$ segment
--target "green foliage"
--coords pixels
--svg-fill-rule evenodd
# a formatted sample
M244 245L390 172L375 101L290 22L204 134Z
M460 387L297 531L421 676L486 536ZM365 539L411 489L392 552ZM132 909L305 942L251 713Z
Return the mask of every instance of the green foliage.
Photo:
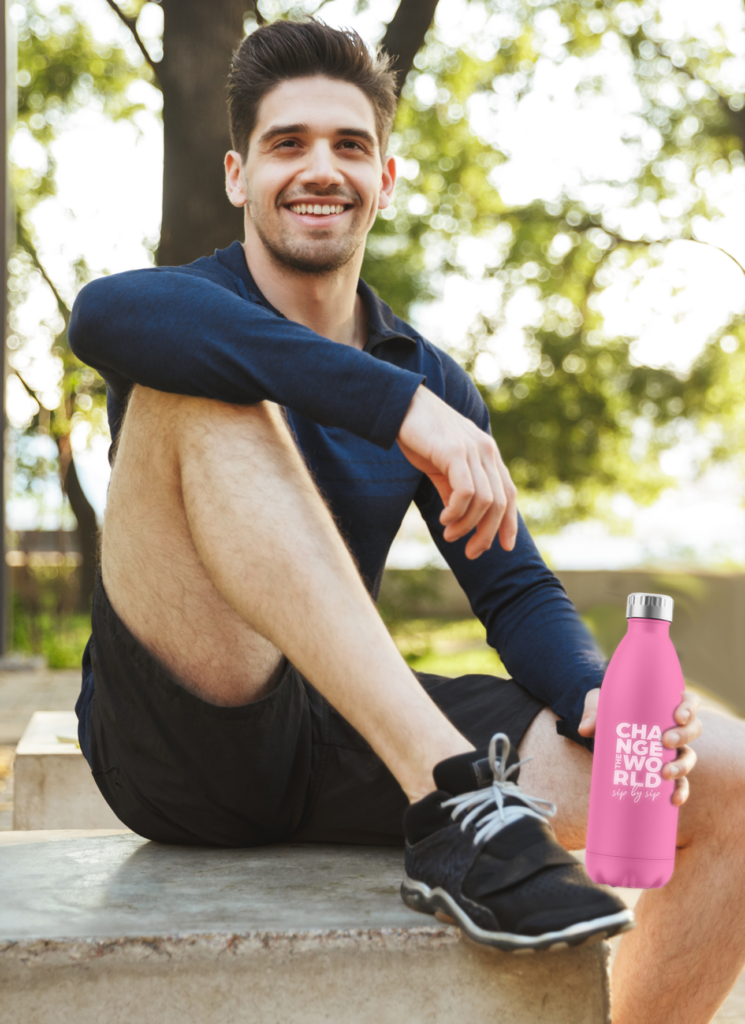
M442 586L442 573L433 572L429 566L417 569L401 570L386 570L377 602L377 609L384 623L391 629L396 629L400 623L407 622L420 613L422 609L436 607L443 601Z
M606 337L599 300L621 271L629 271L640 281L660 259L665 241L694 237L695 218L715 215L705 191L712 181L742 163L745 97L731 86L728 65L742 39L664 38L660 0L601 3L596 0L470 0L501 22L501 34L488 60L453 47L431 26L403 90L390 147L399 168L392 209L380 213L368 238L362 274L399 315L409 320L414 303L438 298L442 275L465 273L457 248L464 238L492 239L497 253L484 272L501 298L497 314L471 317L468 352L454 354L474 375L491 413L493 432L520 491L521 509L532 527L545 531L596 513L611 519L610 498L621 490L642 503L652 501L670 481L660 472L659 454L678 440L686 423L707 434L712 452L700 465L744 451L745 427L739 398L743 379L744 324L738 319L713 338L688 376L635 364L627 337ZM468 125L467 104L475 98L491 102L503 92L520 99L535 89L537 67L573 60L585 68L576 88L581 98L603 93L608 82L582 63L605 45L625 61L644 104L629 122L624 138L636 165L628 180L599 181L595 200L570 189L553 201L536 200L522 207L508 207L490 180L491 171L510 157L493 141L479 137ZM133 118L141 106L129 99L129 85L139 80L157 83L152 69L136 48L98 45L71 3L45 13L33 0L22 0L19 30L19 132L28 132L47 155L44 171L12 168L18 207L18 251L11 264L11 292L15 306L44 272L38 258L29 212L54 192L55 166L50 146L74 112L93 104L113 118ZM106 430L103 381L71 356L64 331L72 298L89 273L83 259L72 269L67 288L55 287L59 316L48 323L52 352L59 365L59 401L55 409L41 407L28 428L64 438L81 418L95 430ZM486 383L479 377L479 357L495 352L508 300L529 288L543 315L527 331L532 364L527 373ZM623 237L610 197L630 209L651 202L659 212L661 229L636 238ZM289 0L261 0L264 18L302 18L308 9ZM436 100L428 105L418 99L414 85L423 73L435 79ZM128 17L137 18L144 0L133 0L122 7ZM367 0L356 0L356 13L370 9ZM24 345L16 332L10 344Z
M13 4L18 38L18 130L25 131L45 150L47 169L40 175L32 171L13 168L12 183L19 213L29 210L47 195L55 194L55 161L50 147L71 115L90 106L96 106L114 120L130 119L145 106L128 101L127 92L132 82L139 79L152 80L152 71L143 62L137 68L121 47L103 46L97 42L72 5L62 4L48 12L31 0Z
M389 624L389 630L399 651L411 668L419 671L451 677L473 673L480 673L509 678L509 673L494 649L487 644L485 626L475 617L453 619L446 616L434 616L425 618L400 618ZM624 608L603 605L592 608L581 616L597 641L604 655L609 659L626 631L627 623Z
M368 239L363 275L404 319L414 303L439 298L437 287L441 275L465 272L457 257L458 242L465 237L496 238L501 251L483 275L501 289L500 311L491 319L478 314L470 325L468 354L454 353L471 373L477 368L480 353L493 353L506 304L520 289L529 288L543 310L541 320L528 330L533 368L516 378L506 375L492 385L476 381L490 410L493 432L520 493L521 509L532 528L547 531L594 514L613 520L609 500L621 490L640 503L652 502L671 481L660 471L659 454L679 440L685 420L714 439L709 459L730 458L743 448L741 401L743 325L739 317L714 336L688 375L635 364L630 351L631 338L605 336L598 298L620 271L629 270L640 280L659 262L665 241L692 237L695 217L713 215L704 190L714 176L741 164L745 126L744 97L726 86L727 38L717 48L695 39L665 40L660 31L660 3L560 2L546 5L514 0L506 6L516 26L489 61L451 48L431 29L402 93L391 143L399 168L404 160L408 175L397 177L393 209L379 216ZM604 181L605 195L623 193L627 207L653 201L661 215L662 232L624 239L609 205L583 203L577 193L508 209L488 176L508 155L471 132L465 110L467 99L509 88L518 97L529 93L539 61L584 60L610 39L622 54L643 98L642 113L626 141L637 152L636 172L629 181ZM437 102L425 108L413 88L419 73L435 78ZM605 80L588 74L578 83L577 92L603 92ZM538 25L538 7L544 16L550 6L555 22L551 40ZM645 130L659 134L660 151L647 150L639 142ZM504 14L505 6L488 0L487 10ZM726 354L717 343L723 335L732 339Z
M581 617L592 634L604 656L609 660L627 631L628 625L624 607L619 604L599 604L587 610Z
M113 120L132 120L145 106L128 98L129 86L138 81L154 82L154 74L138 51L99 43L72 4L61 4L54 8L41 7L33 0L23 0L12 7L18 38L18 105L15 135L25 134L42 150L44 167L23 167L10 163L11 182L16 206L16 248L9 262L10 315L9 360L12 369L37 403L37 411L22 432L28 437L40 432L51 436L57 443L67 438L76 422L87 421L93 433L107 432L105 383L97 373L82 364L71 354L67 340L67 325L74 296L91 275L84 257L73 262L67 284L56 284L49 277L39 257L32 215L38 206L56 193L56 168L53 146L73 116L85 109L98 109ZM43 279L55 297L57 314L41 323L50 338L50 355L59 369L56 402L35 388L32 375L26 373L25 338L20 329L16 311ZM50 469L41 456L35 468L24 464L21 475L39 477ZM144 3L140 0L123 7L128 15L135 16Z
M15 652L44 655L50 668L57 669L79 668L84 648L90 636L90 616L83 614L60 614L50 609L39 612L30 610L24 604L18 595L14 594L11 649Z
M419 671L452 677L470 673L481 673L507 677L508 673L495 651L487 645L485 628L476 617L455 620L444 617L431 617L412 619L402 618L391 625L390 631L398 649L412 668Z

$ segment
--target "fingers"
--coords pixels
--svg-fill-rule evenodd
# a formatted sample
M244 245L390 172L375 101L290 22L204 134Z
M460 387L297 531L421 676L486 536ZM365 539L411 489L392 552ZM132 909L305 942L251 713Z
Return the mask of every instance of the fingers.
M695 718L697 711L701 704L699 696L693 692L688 691L684 691L682 703L675 709L674 717L676 721L683 725L685 725Z
M664 745L669 748L679 748L684 744L692 741L700 736L703 730L702 722L696 717L696 712L701 701L695 694L691 694L675 711L676 721L687 724L678 726L665 732L662 738ZM689 717L684 716L686 711L690 712Z
M676 779L676 785L672 798L673 804L680 806L689 798L690 786L687 776L697 762L697 756L694 750L685 744L700 736L702 731L702 723L695 715L700 705L700 698L694 693L685 690L683 702L675 709L674 718L679 725L663 734L663 745L669 748L677 748L678 756L663 766L662 774L665 779Z
M477 558L490 547L498 530L503 549L513 550L517 534L517 516L516 491L492 436L438 398L423 385L415 393L400 428L397 440L401 452L410 463L429 476L445 505L440 517L445 539L451 543L475 529L476 533L466 546L467 558Z
M688 774L693 768L697 761L697 756L694 750L687 746L679 748L678 758L664 765L661 773L665 779L678 778Z
M457 497L463 499L458 506L464 510L456 520L453 512L455 489L443 519L447 524L443 536L448 541L454 541L464 536L478 526L483 533L484 526L488 524L490 511L494 502L494 496L489 478L479 458L470 452L466 462L468 476L470 477L470 492L465 490ZM491 533L491 540L496 532L496 524ZM466 549L468 553L471 544ZM447 516L448 511L453 514Z
M690 786L687 778L683 777L676 782L676 786L671 799L672 803L679 806L683 804L688 798L690 794Z
M499 529L500 542L503 549L507 551L513 550L516 542L518 530L517 490L506 468L500 458L500 472L507 503L506 510Z
M501 480L494 467L488 464L478 467L476 471L479 476L483 477L485 501L483 508L474 510L478 516L475 535L470 539L465 549L466 556L473 560L478 557L491 547L503 518L506 507L506 501Z
M467 531L457 529L467 514L476 490L472 471L467 458L456 458L450 462L447 472L447 481L452 490L449 499L443 512L440 517L440 521L446 528L443 534L446 540L451 541L456 540Z
M441 522L446 525L443 538L450 542L461 538L476 528L476 533L469 541L465 550L466 556L473 560L490 548L498 531L503 549L508 551L514 548L517 535L517 491L502 460L497 447L490 435L479 431L462 462L452 467L456 471L449 475L449 482L453 488L447 507L441 516ZM463 470L466 465L470 476L470 486Z
M600 691L600 687L596 687L588 691L585 696L585 704L582 719L578 728L580 734L591 738L595 732Z

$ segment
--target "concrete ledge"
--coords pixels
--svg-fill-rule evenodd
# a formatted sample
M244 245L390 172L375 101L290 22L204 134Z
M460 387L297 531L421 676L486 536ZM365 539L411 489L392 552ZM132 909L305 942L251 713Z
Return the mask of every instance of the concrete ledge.
M75 943L63 950L26 944L0 956L4 1019L42 1024L110 1024L132 1020L146 1024L313 1024L332 1021L342 1024L438 1024L442 1022L545 1024L611 1024L597 979L606 966L599 946L570 957L559 953L549 967L536 960L529 967L495 961L497 955L471 947L440 929L423 929L419 932L396 930L294 937L256 934L249 936L210 935L185 939L123 940L116 944ZM594 974L596 980L590 992L586 986Z
M407 909L398 894L403 858L400 849L289 845L249 850L211 850L157 845L130 833L77 835L26 833L26 842L0 837L0 1020L45 1024L104 1024L137 1020L139 1024L317 1024L438 1024L442 1022L533 1024L610 1024L609 945L604 942L578 949L519 957L473 945L458 930Z
M33 715L16 749L14 772L14 806L13 829L20 830L87 829L124 828L99 791L78 745L77 736L77 718L74 711L37 711Z

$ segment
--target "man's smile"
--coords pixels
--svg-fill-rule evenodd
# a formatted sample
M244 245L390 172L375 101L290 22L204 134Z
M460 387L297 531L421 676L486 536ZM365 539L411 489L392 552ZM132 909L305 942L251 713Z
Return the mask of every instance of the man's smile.
M307 204L303 203L295 203L283 207L292 218L302 223L317 226L335 223L343 218L353 207L338 203Z

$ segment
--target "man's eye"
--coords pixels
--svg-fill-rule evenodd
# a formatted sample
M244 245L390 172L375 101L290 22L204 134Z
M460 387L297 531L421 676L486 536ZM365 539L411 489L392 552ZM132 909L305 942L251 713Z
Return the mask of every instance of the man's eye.
M280 148L288 144L295 145L297 140L284 140L275 148ZM350 144L362 150L363 148L360 144L352 140L344 140L344 144Z

